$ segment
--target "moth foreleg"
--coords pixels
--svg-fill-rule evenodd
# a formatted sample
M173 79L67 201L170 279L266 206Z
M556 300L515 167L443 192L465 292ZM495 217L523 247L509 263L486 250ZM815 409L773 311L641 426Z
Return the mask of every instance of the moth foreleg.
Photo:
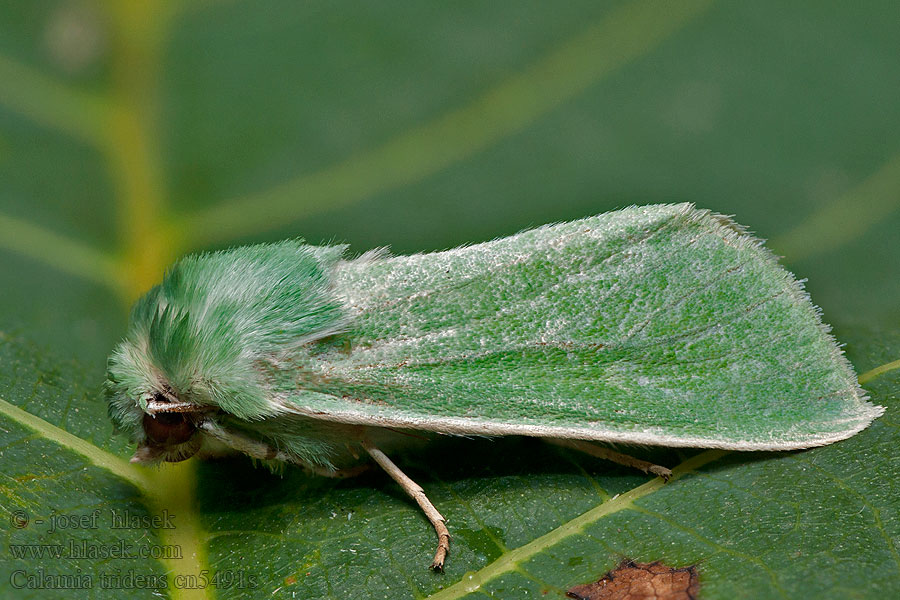
M605 459L621 465L638 469L646 473L651 473L661 477L667 481L673 475L670 469L642 460L633 457L586 441L560 438L546 438L548 442L561 446L575 449L595 457Z
M370 468L370 464L364 464L352 467L341 469L325 466L305 463L267 443L247 437L224 428L208 419L199 423L198 427L211 436L233 449L259 460L273 460L298 464L316 475L332 478L347 478L357 476Z
M198 424L198 428L224 444L255 459L264 460L276 460L286 462L296 462L292 456L264 442L250 438L224 428L209 420L204 420Z
M357 476L366 471L370 468L370 464L364 464L356 466L342 469L331 469L316 465L304 465L307 469L313 473L324 477L341 479L353 477Z
M437 510L425 494L422 488L405 474L382 452L365 440L362 446L372 457L404 490L410 497L414 499L423 511L433 526L438 537L438 545L431 568L437 571L442 571L444 562L449 551L450 536L443 517Z

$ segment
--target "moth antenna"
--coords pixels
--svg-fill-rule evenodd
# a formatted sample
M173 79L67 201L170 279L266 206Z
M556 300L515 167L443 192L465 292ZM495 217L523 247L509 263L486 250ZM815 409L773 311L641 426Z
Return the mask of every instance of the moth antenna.
M197 412L201 409L195 404L187 402L174 402L166 400L158 400L154 399L148 401L145 412L151 415L155 415L161 413L176 412L174 413L193 412Z

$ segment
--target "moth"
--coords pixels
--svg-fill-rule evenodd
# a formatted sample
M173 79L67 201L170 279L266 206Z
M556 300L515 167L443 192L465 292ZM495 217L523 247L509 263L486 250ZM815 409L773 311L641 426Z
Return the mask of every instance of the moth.
M443 518L419 487L387 456L414 432L475 436L523 435L545 438L666 477L670 471L592 444L596 442L746 450L790 450L830 444L860 432L884 411L868 402L852 369L798 281L757 240L729 218L687 204L634 207L581 220L544 226L505 238L440 252L395 257L380 249L347 260L345 246L310 246L297 239L184 257L133 306L126 336L109 357L106 390L111 420L137 444L134 462L178 461L227 448L268 463L295 463L319 474L337 476L357 473L366 458L372 458L419 504L437 532L438 546L432 568L442 569L451 539Z

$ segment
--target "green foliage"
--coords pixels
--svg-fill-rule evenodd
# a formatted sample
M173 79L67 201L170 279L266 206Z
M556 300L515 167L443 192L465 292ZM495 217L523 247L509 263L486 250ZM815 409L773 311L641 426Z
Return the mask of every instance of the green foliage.
M165 574L169 597L382 598L558 597L570 586L595 580L623 557L679 565L698 563L705 598L894 597L900 592L898 431L900 252L900 79L894 2L854 7L757 2L728 4L638 1L618 3L430 4L383 2L343 9L290 2L249 3L16 3L0 9L0 494L6 546L0 549L0 594L18 597L154 597L146 583ZM302 235L312 243L346 241L354 252L389 243L395 253L442 249L627 206L684 200L727 214L749 227L801 277L859 373L865 389L887 414L851 440L805 452L758 454L662 450L642 455L677 469L668 485L534 440L445 440L396 459L447 516L454 547L443 577L426 571L434 540L428 524L398 488L379 472L337 482L286 469L282 478L238 459L147 471L127 463L131 448L111 431L100 390L107 354L124 334L128 303L160 279L165 265L184 251ZM24 544L64 544L82 548L151 547L160 558L29 559ZM16 569L36 576L91 575L93 587L66 591L12 590L7 583ZM50 533L50 519L92 514L100 509L98 527L69 527ZM167 510L174 528L149 527L149 518ZM112 530L109 519L127 513L139 520Z

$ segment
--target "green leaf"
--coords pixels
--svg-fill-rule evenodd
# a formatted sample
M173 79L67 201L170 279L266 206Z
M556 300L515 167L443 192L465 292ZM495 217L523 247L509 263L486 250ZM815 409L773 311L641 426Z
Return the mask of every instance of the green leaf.
M634 1L620 2L431 4L382 2L359 6L278 2L14 3L0 8L0 500L5 541L0 551L0 591L14 597L349 598L562 597L571 586L595 581L624 557L675 566L698 565L702 598L883 598L900 596L900 465L895 458L900 418L900 234L900 70L894 2L868 3L865 12L842 5ZM311 242L347 241L356 252L387 244L401 254L506 236L529 226L578 218L628 205L682 201L731 215L762 238L806 284L884 417L848 441L808 451L784 453L638 450L637 455L676 468L669 484L531 439L447 439L395 459L446 516L454 543L444 575L426 570L436 542L429 524L398 487L378 471L338 482L289 468L279 477L238 458L146 469L128 464L131 448L112 432L99 391L107 354L123 332L129 302L155 281L173 258L189 250L301 235Z

